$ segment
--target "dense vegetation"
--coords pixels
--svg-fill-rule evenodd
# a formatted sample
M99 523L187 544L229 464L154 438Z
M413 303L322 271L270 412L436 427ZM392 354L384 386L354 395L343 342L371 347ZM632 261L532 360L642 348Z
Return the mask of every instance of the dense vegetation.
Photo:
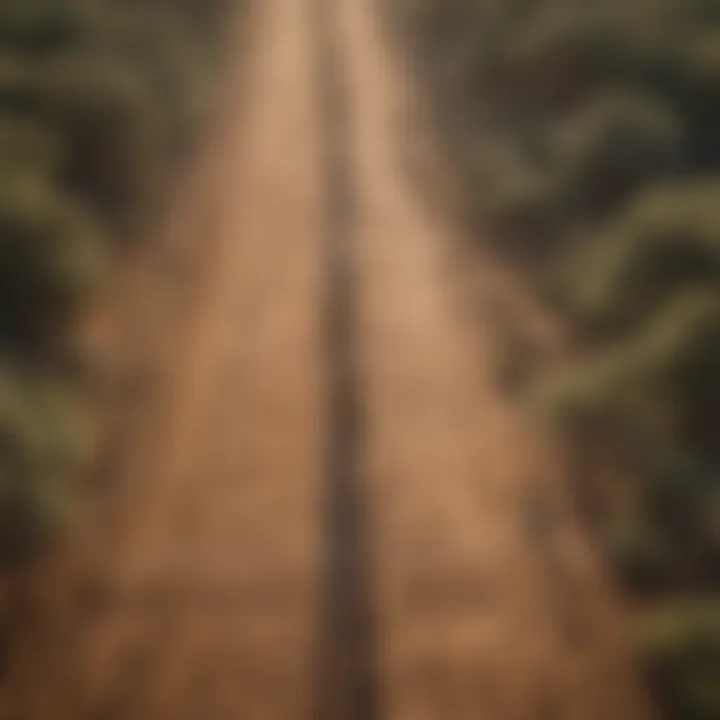
M26 565L40 555L67 519L76 472L87 451L87 435L70 371L68 331L79 309L91 298L146 213L180 149L185 146L205 104L203 79L211 66L217 31L227 0L3 0L0 4L0 570Z
M720 275L720 3L709 0L397 0L421 45L420 57L433 81L441 120L465 178L470 212L497 251L518 262L576 331L580 347L574 371L546 384L544 401L574 440L606 456L612 451L617 474L606 470L600 480L613 490L593 519L596 532L625 582L647 609L638 634L649 672L669 717L685 720L710 720L720 715ZM575 479L581 495L593 491L589 468Z

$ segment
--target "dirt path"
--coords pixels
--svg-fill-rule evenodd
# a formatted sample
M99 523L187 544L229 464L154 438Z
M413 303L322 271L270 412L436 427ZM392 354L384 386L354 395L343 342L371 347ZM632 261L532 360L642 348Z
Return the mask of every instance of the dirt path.
M313 35L305 2L254 3L249 66L233 80L244 92L229 91L209 156L204 158L181 213L182 223L172 222L172 231L186 238L169 237L169 243L188 243L209 253L201 273L189 273L194 299L176 333L151 428L150 443L141 438L129 449L120 479L124 512L104 607L85 638L85 682L82 718L207 718L300 718L310 703L316 600L319 584L317 564L323 426L321 309L322 287L319 176L319 141L311 66Z
M215 255L186 339L190 344L172 369L177 375L167 398L175 403L167 412L166 442L153 462L157 473L150 489L140 486L144 507L135 507L127 551L127 578L168 573L167 558L173 555L173 576L186 577L191 570L215 576L207 561L217 562L218 578L237 577L247 540L255 552L265 545L267 557L301 554L300 548L274 547L289 542L257 516L257 502L270 503L281 527L296 521L313 528L317 518L304 516L294 492L303 493L303 505L314 505L321 425L319 379L322 372L320 310L322 298L319 189L317 159L319 148L309 68L309 19L300 4L274 2L258 7L254 16L256 52L239 122L231 128L215 159L222 181L208 202L216 204L217 217L211 229L218 237L196 238L197 243L207 242ZM162 516L183 496L188 526L162 522ZM305 548L306 532L292 538ZM231 514L222 520L205 511ZM251 494L252 507L245 507L245 493ZM234 512L248 514L246 519L231 516Z
M125 447L117 477L113 554L99 558L106 574L103 599L81 637L77 719L110 720L291 720L313 716L325 720L641 720L646 716L621 632L621 613L575 522L565 497L563 464L549 441L502 392L496 371L507 349L492 316L505 306L530 325L543 315L519 283L488 258L473 276L481 288L479 312L468 312L466 276L457 271L463 241L453 224L429 204L408 169L406 151L417 148L436 150L412 83L376 26L371 0L262 0L251 12L253 44L229 90L212 141L192 173L168 232L168 243L180 248L188 283L160 342L166 349L155 399ZM39 702L24 714L30 720L59 716ZM453 193L438 162L435 181L440 192Z

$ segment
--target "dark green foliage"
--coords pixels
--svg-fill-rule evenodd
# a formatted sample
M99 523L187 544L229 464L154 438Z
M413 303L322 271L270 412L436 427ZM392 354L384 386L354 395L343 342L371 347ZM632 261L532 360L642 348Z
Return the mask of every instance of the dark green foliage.
M717 287L720 280L720 212L717 201L720 191L720 182L677 183L644 192L568 254L563 267L562 294L566 309L581 323L596 334L635 332L639 324L649 322L656 311L670 298L694 288Z
M30 53L37 57L76 45L81 42L90 31L83 5L76 2L56 2L52 0L26 0L26 2L13 1L3 3L0 7L0 46L5 50Z
M699 601L692 603L674 605L657 611L640 623L639 642L655 688L670 716L687 720L715 720L720 714L720 690L717 679L720 674L720 608L716 602Z
M51 334L90 293L100 278L102 247L97 232L81 208L62 195L44 179L17 175L3 182L0 178L0 336L17 341L36 341Z
M613 93L604 93L587 101L554 130L551 147L562 178L563 196L567 205L565 213L583 216L596 216L606 213L644 184L671 171L678 166L682 148L682 132L677 120L668 108L651 98L634 93L617 91Z
M37 80L37 97L33 99L32 114L63 135L66 151L65 178L75 191L89 200L103 214L116 222L126 217L152 168L163 156L156 151L162 129L154 114L150 91L145 80L132 69L119 62L76 55L57 58L51 65L40 69Z
M70 512L67 481L87 452L86 435L77 411L62 384L21 370L6 363L0 366L0 563L5 567L26 563L34 558L61 529Z
M139 1L117 0L4 0L0 5L0 568L34 560L59 531L67 515L73 477L83 456L83 432L66 379L59 376L63 339L78 310L92 298L120 244L143 213L199 119L222 15L230 9L227 0Z

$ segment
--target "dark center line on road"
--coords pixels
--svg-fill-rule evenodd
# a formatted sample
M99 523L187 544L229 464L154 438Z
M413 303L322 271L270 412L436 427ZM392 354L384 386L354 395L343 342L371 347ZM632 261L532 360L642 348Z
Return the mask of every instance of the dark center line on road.
M314 720L374 720L379 717L378 686L376 668L375 630L369 561L368 533L360 487L359 467L363 429L360 389L356 366L358 335L356 312L357 289L353 248L357 223L357 209L349 154L351 117L344 66L337 29L339 3L335 0L315 0L311 20L315 33L315 77L320 115L322 177L325 202L325 276L326 368L328 427L322 566L315 709Z

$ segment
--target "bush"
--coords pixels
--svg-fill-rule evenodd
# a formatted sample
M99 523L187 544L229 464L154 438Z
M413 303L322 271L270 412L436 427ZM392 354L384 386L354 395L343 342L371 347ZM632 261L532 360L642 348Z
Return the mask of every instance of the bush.
M492 145L485 145L478 150L469 171L473 174L473 213L502 237L504 246L518 247L518 240L528 250L530 245L543 249L555 233L559 235L560 190L559 183L545 172L510 143L497 142Z
M623 90L593 98L570 117L559 124L554 131L557 160L562 180L565 212L569 217L578 214L596 216L607 212L642 185L677 169L682 152L682 132L678 121L669 109L651 98Z
M647 596L671 588L676 577L680 551L654 519L640 514L631 514L621 519L615 519L604 533L603 545L625 587L638 594Z
M30 175L24 177L18 175L0 182L0 336L7 341L23 344L36 343L61 327L98 284L102 267L102 249L97 233L85 212L61 194L46 181Z
M50 379L42 379L4 363L0 367L0 566L5 568L26 564L39 556L62 528L70 513L68 479L76 472L89 450L87 433L72 402L62 387Z
M658 448L665 444L694 443L697 449L712 453L716 429L720 426L720 382L715 371L720 363L720 297L712 291L691 293L677 299L631 339L613 342L591 354L589 359L559 380L542 385L538 396L541 407L547 408L552 415L569 423L587 421L593 417L610 416L635 428L644 437L652 437Z
M87 35L89 18L86 12L87 5L77 2L58 2L54 0L6 0L0 7L0 47L17 52L29 53L37 57L56 52L65 48L76 45Z
M100 61L78 55L56 58L51 66L44 66L39 74L34 110L43 122L63 133L67 150L67 166L64 172L71 186L90 200L95 207L115 223L126 217L137 202L148 178L154 174L154 168L162 156L156 152L161 129L154 119L150 90L144 78L119 63Z
M628 208L580 246L564 265L564 277L564 301L569 312L580 322L595 333L619 333L636 330L639 323L649 321L660 305L679 292L698 287L714 287L720 279L720 212L717 201L720 185L714 179L669 186L646 191Z
M31 174L40 177L54 178L58 176L64 164L65 150L61 136L40 123L0 117L0 172L6 177L10 177L14 174L26 175Z
M716 680L720 673L720 606L715 599L672 606L655 611L641 623L638 633L638 643L657 692L663 699L670 716L679 720L715 720L720 714L720 688Z

